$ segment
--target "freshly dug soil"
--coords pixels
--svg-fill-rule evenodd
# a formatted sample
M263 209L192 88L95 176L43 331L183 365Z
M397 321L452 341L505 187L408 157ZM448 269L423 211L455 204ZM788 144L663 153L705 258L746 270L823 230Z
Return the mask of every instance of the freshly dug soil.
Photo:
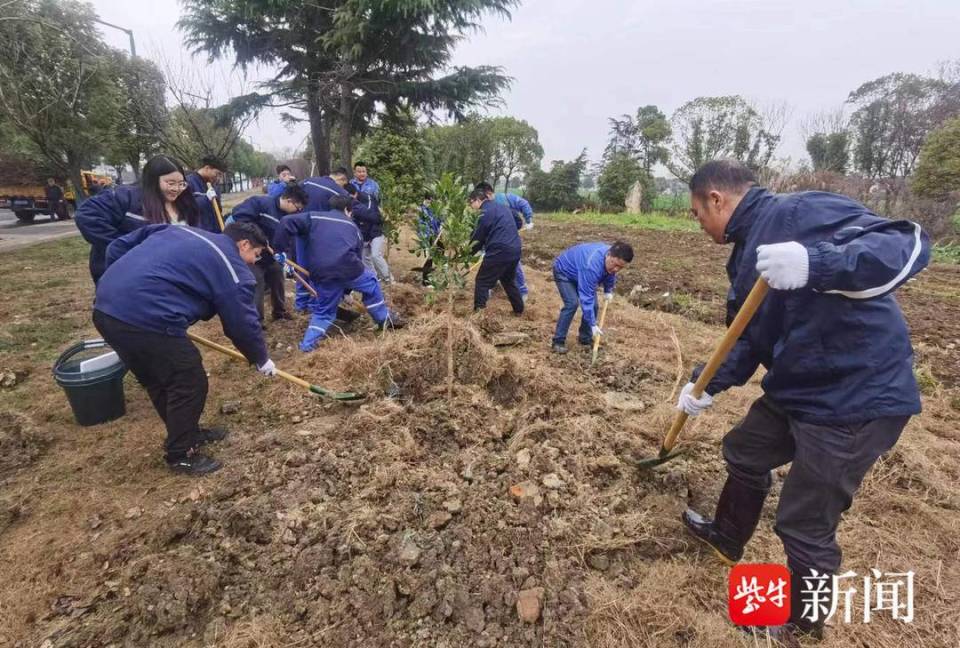
M395 249L390 262L403 282L388 289L388 300L412 319L408 328L383 335L362 319L307 356L294 350L307 320L271 324L266 334L278 366L328 388L366 390L367 401L351 406L320 400L280 380L265 380L243 364L204 350L211 387L204 423L228 425L233 435L211 450L226 466L203 480L171 476L161 463L162 428L141 388L127 380L128 416L89 430L73 426L65 400L38 369L4 398L18 396L16 416L50 443L32 464L4 474L3 493L22 511L0 531L0 645L65 647L108 646L632 646L765 646L765 638L744 636L726 621L726 571L683 532L678 516L688 504L710 511L725 475L718 440L760 393L757 381L719 397L713 410L690 423L680 438L686 454L653 472L638 472L628 460L653 455L673 414L672 404L693 363L706 357L722 330L704 322L614 301L597 366L573 338L567 356L551 355L549 342L560 301L540 261L587 234L541 221L527 238L531 295L525 316L514 319L501 292L482 316L471 315L468 295L458 297L454 330L455 378L452 398L447 399L447 315L426 305L413 268L419 260ZM833 627L823 646L956 646L960 539L960 436L954 389L945 383L925 397L925 412L911 422L899 445L873 469L840 529L845 568L865 575L870 568L915 572L915 620L909 626L886 618ZM783 562L782 548L772 530L782 468L746 561ZM656 259L689 259L688 239L661 243ZM91 289L82 281L74 280L74 309L88 308ZM515 346L494 347L492 338L505 332L530 336ZM224 342L216 321L196 328L202 334ZM701 273L722 275L722 263L702 260ZM956 317L954 302L945 299L938 308ZM63 276L81 275L82 257ZM631 240L646 245L647 232L632 232ZM631 272L641 274L649 263L640 257Z

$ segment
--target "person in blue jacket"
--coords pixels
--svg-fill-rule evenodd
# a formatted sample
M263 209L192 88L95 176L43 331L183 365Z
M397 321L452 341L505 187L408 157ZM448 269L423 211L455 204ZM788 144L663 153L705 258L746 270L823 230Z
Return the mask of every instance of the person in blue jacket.
M255 261L267 244L263 233L251 223L233 223L220 235L194 228L169 225L147 225L112 242L107 251L107 268L97 287L93 321L98 331L145 388L166 429L165 460L172 471L199 476L219 469L221 464L196 449L226 437L225 429L202 429L198 424L207 399L207 378L199 352L186 336L187 329L199 320L208 320L218 314L224 331L238 349L264 375L273 376L277 371L268 354L253 302L254 279L247 266Z
M474 249L482 251L483 257L475 280L474 301L475 311L486 307L490 292L497 283L501 284L511 304L515 315L521 315L524 310L524 302L516 284L516 269L522 253L521 241L518 231L517 217L506 207L497 203L489 198L486 192L481 189L476 189L468 196L471 208L482 211L471 238Z
M307 212L324 212L330 210L329 201L334 196L349 196L344 187L348 181L346 169L341 167L326 176L316 176L308 178L301 183L308 196Z
M393 277L385 257L385 251L387 247L387 240L383 230L383 220L378 201L373 196L358 190L354 184L348 183L345 188L353 199L352 208L352 217L360 230L364 240L363 255L363 261L366 268L375 272L380 280L387 285L393 283Z
M362 161L357 161L354 165L354 176L349 183L355 186L357 190L371 196L379 202L381 200L380 193L380 186L373 178L369 177L366 162Z
M433 249L444 251L443 243L438 239L442 228L441 220L436 216L431 207L433 196L431 192L425 192L424 197L419 209L417 224L417 233L420 240L430 244L426 259L421 269L422 277L421 282L423 286L429 285L429 276L433 269L433 259L429 255Z
M349 196L333 196L329 202L330 210L323 212L307 212L283 218L272 245L283 263L284 254L289 253L294 238L302 239L307 252L309 280L318 295L312 302L313 312L299 349L304 352L312 351L325 338L337 315L337 307L344 296L354 291L361 293L364 307L379 328L389 327L398 328L403 326L402 320L389 310L375 275L362 264L362 242L361 232L350 216L352 200Z
M597 322L597 306L596 293L598 286L603 285L605 300L613 300L616 275L632 261L634 254L631 246L620 240L611 245L604 243L581 243L568 248L556 258L553 268L554 281L563 303L558 319L552 343L552 351L559 354L567 354L566 337L578 307L582 310L578 338L578 342L583 345L590 345L594 337L603 334Z
M146 225L169 223L198 226L200 222L199 209L191 192L187 191L183 167L173 158L162 154L150 159L142 169L140 186L118 186L113 189L103 191L83 202L78 208L75 215L76 224L84 239L90 243L89 269L96 285L106 268L106 250L111 243L120 237Z
M346 169L341 167L326 176L316 176L308 178L301 183L308 196L308 202L304 211L309 212L324 212L330 210L329 201L334 196L349 196L344 188L349 178ZM295 310L310 313L313 309L312 298L303 286L298 284L295 291ZM309 267L308 251L303 245L305 239L297 238L296 248L294 252L294 258L301 266Z
M296 182L296 178L289 166L285 165L278 165L276 168L277 178L269 183L267 187L267 195L274 197L279 197L290 183Z
M513 193L495 192L493 186L486 182L477 183L476 188L484 190L490 199L510 209L518 220L518 226L526 230L533 230L533 211L529 202L523 198ZM529 292L522 264L518 261L516 277L516 283L525 302Z
M868 470L882 454L893 448L910 417L921 410L909 332L893 291L925 267L930 259L930 240L915 222L883 219L849 197L821 192L775 194L756 185L755 173L737 161L714 161L703 166L690 180L692 212L714 242L734 244L726 269L731 283L727 304L728 322L734 316L759 276L769 284L771 291L700 398L694 398L692 382L683 388L677 407L693 417L706 410L721 391L746 383L761 364L766 368L762 397L753 403L745 417L722 440L728 474L712 520L689 509L681 518L690 532L713 548L727 564L738 561L758 522L774 468L791 463L781 491L774 528L784 546L792 581L790 622L774 631L777 639L796 642L796 633L822 636L824 615L814 606L803 607L812 590L824 590L829 601L831 577L840 568L841 552L836 539L837 527Z
M268 240L272 240L281 221L286 215L302 212L307 201L307 196L303 189L294 183L284 187L280 195L274 198L268 195L253 196L245 200L234 208L228 220L254 223L263 231ZM257 281L254 300L261 322L264 320L264 295L269 289L273 320L293 319L287 310L285 299L284 268L277 262L272 254L265 254L250 267Z
M216 216L214 201L223 215L221 193L216 187L220 182L226 169L225 163L215 157L210 156L202 158L200 167L193 173L189 174L186 179L188 185L200 210L200 220L199 227L208 231L219 233L221 229L219 221Z

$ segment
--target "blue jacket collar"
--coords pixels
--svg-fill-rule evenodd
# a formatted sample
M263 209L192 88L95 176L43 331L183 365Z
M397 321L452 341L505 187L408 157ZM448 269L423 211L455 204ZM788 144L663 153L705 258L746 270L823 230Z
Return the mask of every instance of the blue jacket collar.
M739 243L746 240L755 219L757 212L755 208L759 202L770 194L769 190L755 185L745 194L732 215L725 229L725 242Z

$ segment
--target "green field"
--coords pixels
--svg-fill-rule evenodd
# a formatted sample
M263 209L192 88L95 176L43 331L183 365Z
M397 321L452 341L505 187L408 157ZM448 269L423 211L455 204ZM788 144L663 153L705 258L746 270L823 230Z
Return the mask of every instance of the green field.
M689 216L673 216L665 212L654 211L640 214L588 212L576 214L563 212L542 214L537 216L563 223L581 223L599 225L610 225L662 231L700 231L699 224Z

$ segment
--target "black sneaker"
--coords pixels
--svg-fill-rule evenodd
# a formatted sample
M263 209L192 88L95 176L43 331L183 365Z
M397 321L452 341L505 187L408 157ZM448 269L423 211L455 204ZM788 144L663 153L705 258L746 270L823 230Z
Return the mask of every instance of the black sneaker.
M583 346L592 346L593 342L593 340L592 339L588 339L578 338L578 343Z
M293 315L285 311L280 313L274 313L272 317L273 321L290 320L294 319Z
M199 448L209 444L215 443L223 440L229 436L229 433L227 429L220 427L214 427L209 429L205 429L201 428L195 436L193 448Z
M568 348L564 344L560 344L554 343L551 348L552 352L561 355L568 353Z
M180 474L195 476L200 476L212 473L220 469L222 465L220 462L206 455L199 453L195 453L179 459L172 460L168 460L167 464L171 471Z

